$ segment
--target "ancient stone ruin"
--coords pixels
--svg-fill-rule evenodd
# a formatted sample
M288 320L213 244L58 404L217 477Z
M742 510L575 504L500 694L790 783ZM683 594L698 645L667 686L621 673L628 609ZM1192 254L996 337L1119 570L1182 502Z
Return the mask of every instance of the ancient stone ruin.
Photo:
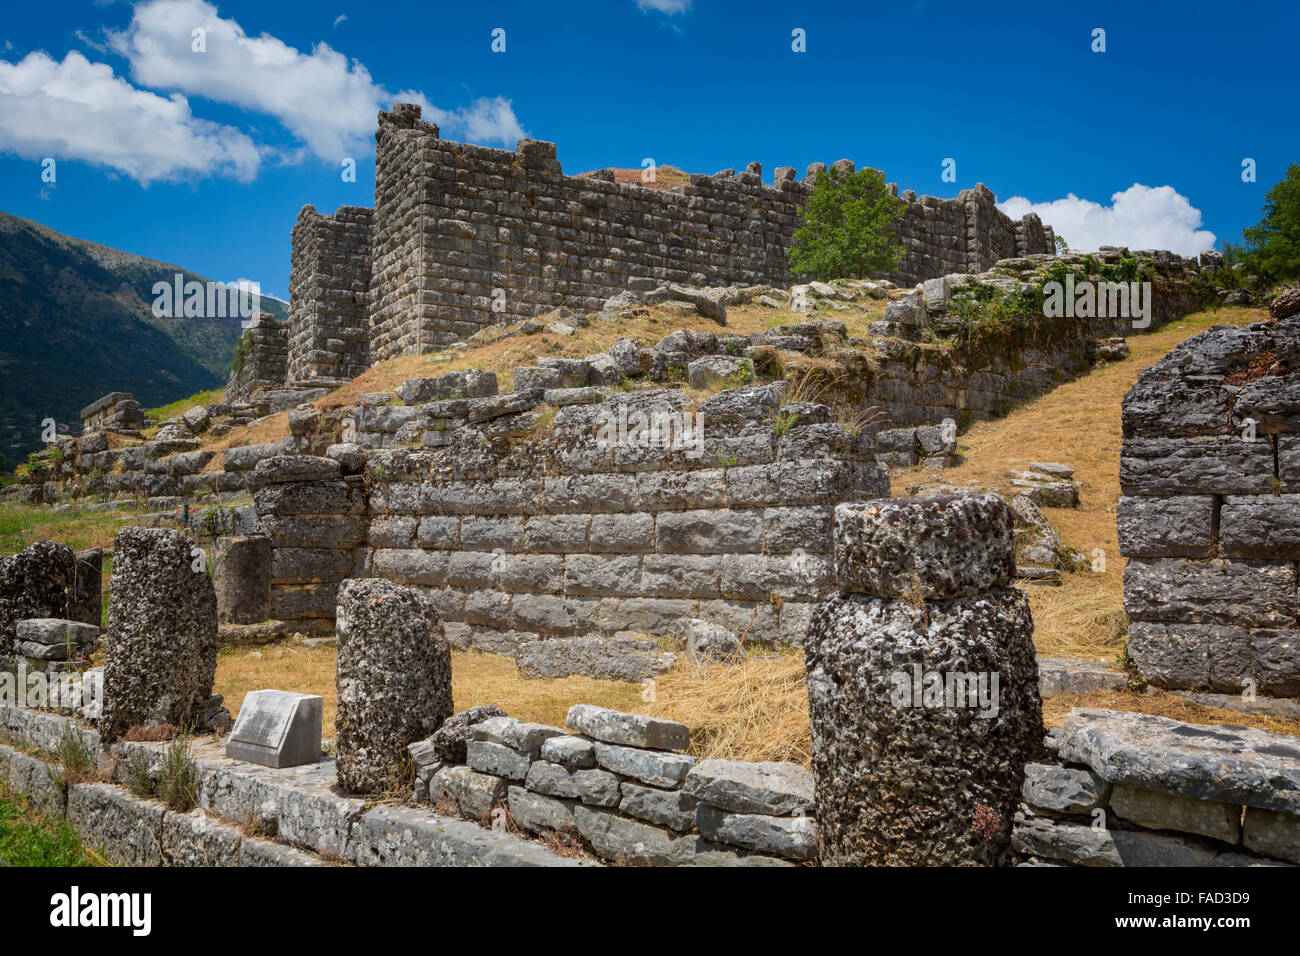
M1041 750L1041 707L1028 601L1023 592L1009 587L1015 566L1010 512L1002 498L977 496L887 499L840 505L835 509L835 572L841 591L817 608L805 641L821 861L825 865L996 865L1009 859L1011 828L1024 767Z
M1185 341L1142 375L1123 403L1124 441L1120 478L1123 494L1118 507L1120 547L1129 560L1125 574L1125 605L1129 618L1129 651L1146 678L1160 687L1300 696L1296 550L1300 540L1300 409L1294 369L1300 356L1300 311L1293 300L1273 324L1261 323L1241 328L1217 328Z
M106 741L114 741L133 727L166 725L195 729L206 722L216 668L217 642L217 610L215 592L200 551L174 530L125 527L116 535L107 625L104 679L104 710L100 732Z
M327 216L306 205L294 226L287 384L338 385L378 361L460 342L490 326L531 318L562 306L596 312L614 295L667 283L703 286L790 284L786 257L799 212L824 164L813 164L800 182L789 167L778 168L772 185L762 183L762 165L691 177L690 184L663 191L616 183L608 170L584 177L564 176L553 143L522 139L513 152L442 140L437 126L422 119L419 105L400 104L378 116L375 208L346 206ZM906 251L893 280L904 285L953 273L979 273L1003 258L1055 254L1054 234L1032 213L1015 222L997 209L992 192L980 185L948 200L903 191L905 210L896 232ZM836 164L852 172L854 164L843 159Z
M1113 248L1057 256L1051 228L1003 215L983 185L947 200L901 192L903 261L891 277L802 283L785 265L793 231L821 164L800 181L785 167L766 185L758 163L660 191L615 182L612 171L565 177L554 144L525 139L511 152L445 141L414 105L379 114L375 207L304 208L293 231L290 322L256 317L242 340L225 400L144 430L147 419L128 394L112 393L83 411L83 435L60 440L5 500L148 506L115 540L107 628L99 634L101 554L43 541L0 561L0 671L64 675L95 701L1 708L0 779L122 863L185 865L1272 865L1300 862L1300 756L1291 737L1084 708L1043 739L1043 695L1126 687L1127 673L1035 658L1029 600L1012 580L1050 582L1081 565L1040 509L1077 506L1081 488L1069 464L1036 460L1010 474L1011 499L957 489L943 470L961 465L958 431L1129 353L1125 336L1191 314L1214 300L1219 258ZM1173 689L1299 695L1291 375L1300 316L1284 296L1271 324L1205 332L1147 371L1125 403L1119 523L1131 654L1150 683ZM804 650L812 770L796 763L706 759L685 723L576 702L559 727L521 719L490 702L453 713L453 649L510 656L522 681L578 676L647 685L676 666L726 668ZM288 687L250 692L234 728L213 688L218 646L291 636L314 650L337 635L337 740L320 740L324 698ZM651 315L692 320L639 341L610 334L584 358L533 349L502 386L489 369L434 370L466 348L511 340L510 349ZM1157 290L1146 315L1044 312L1048 282L1143 280ZM381 361L436 352L397 388L319 402ZM807 390L785 370L798 360L850 384L833 397ZM738 306L797 313L740 335L727 314ZM918 494L889 499L891 466L927 469ZM251 446L210 441L273 420L288 430ZM76 741L93 769L51 773ZM872 300L883 306L854 327L836 314ZM179 760L189 785L180 798L166 787ZM85 664L102 647L103 671Z

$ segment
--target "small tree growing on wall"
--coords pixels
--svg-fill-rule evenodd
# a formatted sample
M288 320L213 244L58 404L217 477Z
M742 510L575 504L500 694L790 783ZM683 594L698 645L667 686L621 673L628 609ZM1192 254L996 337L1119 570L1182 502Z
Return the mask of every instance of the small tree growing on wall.
M872 168L850 172L832 167L818 176L811 196L801 211L801 224L794 235L788 259L792 272L825 281L836 278L862 278L873 273L890 272L897 268L904 248L893 232L894 223L903 215L905 204L888 193L882 176Z

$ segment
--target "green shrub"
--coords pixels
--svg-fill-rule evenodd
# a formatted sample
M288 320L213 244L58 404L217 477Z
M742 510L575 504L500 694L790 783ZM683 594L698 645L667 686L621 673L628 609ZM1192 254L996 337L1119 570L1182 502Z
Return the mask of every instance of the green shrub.
M903 250L894 233L894 225L904 212L905 204L888 193L882 176L874 170L865 169L850 173L832 167L817 177L812 194L800 213L801 224L794 235L788 258L792 272L825 281L836 278L862 278L873 273L891 272L896 269Z
M64 725L63 732L56 750L56 754L63 768L63 779L69 782L78 782L86 779L94 769L94 758L75 726L70 722Z
M133 794L140 797L147 797L152 795L154 791L154 783L150 767L150 760L148 751L143 748L133 748L123 761L121 767L125 786Z
M1266 195L1265 216L1258 224L1243 231L1247 247L1244 256L1245 268L1269 281L1288 281L1300 278L1300 163L1291 163L1284 178L1270 189Z
M746 386L753 382L755 378L755 372L753 362L746 357L738 363L736 369L724 379L725 388L736 388Z

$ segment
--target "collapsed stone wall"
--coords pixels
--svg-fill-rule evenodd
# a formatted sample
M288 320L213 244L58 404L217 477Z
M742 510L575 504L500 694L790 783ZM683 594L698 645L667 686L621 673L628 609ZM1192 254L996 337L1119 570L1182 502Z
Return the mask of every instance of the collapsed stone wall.
M1300 557L1300 378L1300 314L1272 323L1213 329L1182 343L1142 375L1123 402L1123 445L1117 515L1120 549L1129 558L1123 579L1129 651L1145 678L1160 687L1238 692L1251 689L1278 696L1300 696L1300 672L1297 561Z
M371 240L372 209L342 205L333 215L321 215L309 204L302 209L292 232L289 326L289 353L287 375L276 384L335 383L353 378L369 367L369 301L372 259Z
M553 143L522 139L513 152L441 140L437 126L421 119L419 106L400 104L380 114L376 141L376 192L372 223L368 320L348 295L362 271L361 228L348 230L346 243L327 244L321 237L341 232L339 219L355 224L366 210L345 206L332 218L305 207L295 230L291 297L295 328L327 327L329 335L293 335L290 381L305 381L316 350L337 354L337 343L367 339L371 362L445 346L499 322L528 318L562 305L596 312L606 299L636 284L667 281L705 285L790 283L786 256L803 205L823 164L814 164L801 182L789 166L777 169L772 186L763 185L761 164L753 163L744 171L692 176L689 185L660 191L614 182L612 175L564 176ZM948 201L909 194L898 233L905 253L896 277L907 283L952 272L980 271L1006 256L1053 253L1053 237L1033 213L1017 223L996 209L993 194L981 185ZM345 376L353 356L350 345L346 361L336 361L329 376ZM333 271L320 266L344 244ZM328 306L330 292L347 307ZM320 339L333 337L336 347L324 347Z

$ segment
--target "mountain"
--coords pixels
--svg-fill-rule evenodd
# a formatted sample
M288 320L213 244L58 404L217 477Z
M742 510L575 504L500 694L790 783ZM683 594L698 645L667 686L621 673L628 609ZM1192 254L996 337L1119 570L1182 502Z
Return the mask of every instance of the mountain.
M224 385L241 329L239 317L215 318L156 317L153 310L155 282L174 283L176 274L206 285L208 279L186 269L55 232L40 224L0 212L0 452L9 471L40 445L41 420L53 416L61 431L79 431L79 409L111 391L131 392L145 409L166 404L194 393ZM288 305L264 296L260 308L284 321Z

